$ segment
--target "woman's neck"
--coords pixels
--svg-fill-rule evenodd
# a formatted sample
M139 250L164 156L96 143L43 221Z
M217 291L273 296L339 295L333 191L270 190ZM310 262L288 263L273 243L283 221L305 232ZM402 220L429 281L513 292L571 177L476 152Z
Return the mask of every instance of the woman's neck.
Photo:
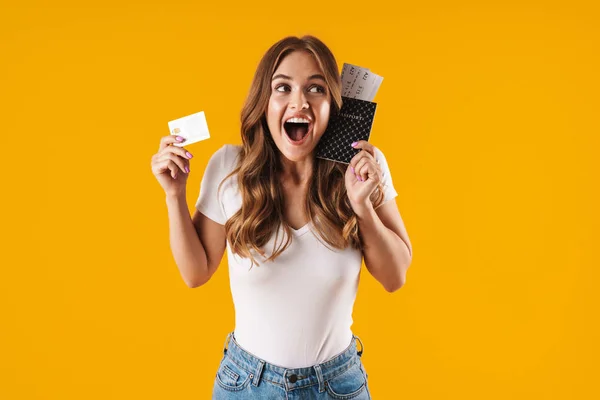
M299 161L292 161L283 157L282 160L282 171L280 174L280 178L284 183L295 186L304 186L308 184L313 173L313 159L308 157Z

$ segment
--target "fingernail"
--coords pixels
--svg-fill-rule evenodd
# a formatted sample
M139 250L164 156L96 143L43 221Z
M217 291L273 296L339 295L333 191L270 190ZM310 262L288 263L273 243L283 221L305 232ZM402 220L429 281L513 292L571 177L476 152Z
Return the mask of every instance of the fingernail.
M179 136L178 137L177 135L176 140L181 141L185 140L183 137Z
M355 173L355 171L353 167L351 166L350 166L352 173Z
M187 152L186 151L186 155L188 158L192 158L193 156L191 153Z
M185 170L187 174L188 172L188 175L190 171L188 167L189 166L185 166Z
M350 145L353 147L355 147L358 143L359 142L354 142Z

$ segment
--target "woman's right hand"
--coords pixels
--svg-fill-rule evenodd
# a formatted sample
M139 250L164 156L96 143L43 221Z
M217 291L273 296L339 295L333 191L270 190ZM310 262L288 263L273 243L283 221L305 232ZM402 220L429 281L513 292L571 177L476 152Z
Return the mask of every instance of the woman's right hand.
M153 173L167 195L181 195L185 193L186 184L190 169L190 164L189 159L193 156L183 147L174 146L173 143L180 143L186 139L177 140L178 135L169 135L161 138L159 149L157 153L152 156L151 164Z

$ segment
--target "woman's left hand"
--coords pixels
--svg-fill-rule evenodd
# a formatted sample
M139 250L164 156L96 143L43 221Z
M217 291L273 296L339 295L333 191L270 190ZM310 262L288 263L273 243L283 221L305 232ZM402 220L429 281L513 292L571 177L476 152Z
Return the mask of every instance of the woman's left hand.
M352 158L345 175L345 184L348 196L353 209L357 214L372 206L370 197L382 180L382 169L375 157L375 147L366 141L361 140L353 147L362 150Z

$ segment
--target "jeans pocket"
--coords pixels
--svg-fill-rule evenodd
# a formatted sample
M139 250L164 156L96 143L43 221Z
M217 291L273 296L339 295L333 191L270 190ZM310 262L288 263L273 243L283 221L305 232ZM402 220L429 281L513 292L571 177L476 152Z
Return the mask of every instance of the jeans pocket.
M231 391L240 391L247 387L254 375L250 373L236 364L233 360L228 357L224 357L218 369L216 376L216 381L221 388Z
M326 388L328 393L331 398L344 400L356 398L364 392L366 388L366 379L361 366L360 360L358 358L352 366L340 374L330 379L325 382Z

